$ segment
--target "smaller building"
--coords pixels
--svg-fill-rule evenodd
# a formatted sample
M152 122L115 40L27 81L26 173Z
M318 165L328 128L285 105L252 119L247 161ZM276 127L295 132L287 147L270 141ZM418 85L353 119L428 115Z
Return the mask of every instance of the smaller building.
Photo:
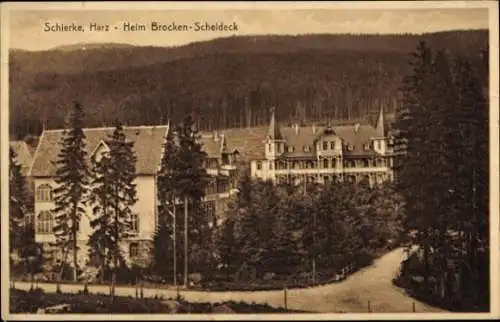
M124 132L127 140L134 143L133 148L136 159L136 176L135 183L137 191L137 201L133 208L132 220L134 235L123 242L122 249L125 259L129 263L140 263L147 266L154 233L157 227L159 210L157 178L166 137L170 128L167 124L163 126L137 126L123 127ZM30 175L34 182L35 191L34 200L34 210L35 240L44 245L44 253L61 255L60 250L52 248L56 238L53 233L54 217L52 210L55 206L53 191L56 186L55 180L56 168L55 164L61 148L60 143L63 136L63 130L47 130L42 133L30 171ZM224 211L230 195L234 192L236 173L235 161L239 151L230 148L224 135L202 135L201 139L207 158L204 163L208 173L211 177L211 181L207 188L206 196L202 205L205 209L213 224L217 224L217 219ZM89 166L100 159L103 153L109 150L107 139L115 129L107 126L107 128L89 128L83 129L86 138L87 160ZM84 267L88 262L88 249L87 242L92 230L90 223L92 216L92 205L82 205L86 213L82 218L78 235L79 257L79 266Z

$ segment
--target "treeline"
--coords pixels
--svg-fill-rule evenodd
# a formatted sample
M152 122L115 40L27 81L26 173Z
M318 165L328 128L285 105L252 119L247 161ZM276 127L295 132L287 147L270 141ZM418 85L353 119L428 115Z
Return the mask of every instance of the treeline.
M488 75L488 52L475 48L483 57L481 65L474 64L469 59L431 48L422 41L411 57L412 73L405 79L402 103L395 126L397 133L396 140L398 189L406 201L407 214L404 226L406 233L412 236L411 245L419 247L419 255L415 258L421 265L408 266L404 273L408 276L423 276L422 285L412 287L425 297L442 303L453 304L453 308L461 310L489 310L489 180Z
M410 72L406 60L406 53L410 50L407 42L417 36L308 35L297 37L234 37L189 45L180 49L144 48L106 48L92 49L85 54L80 51L31 53L21 52L13 55L10 67L11 95L11 135L21 139L27 134L39 134L43 128L60 128L64 126L65 108L76 97L89 111L85 126L109 126L118 114L123 124L137 125L166 123L168 119L179 123L187 109L193 113L196 123L201 130L221 128L255 126L266 124L269 118L269 108L274 105L281 121L315 121L327 118L353 119L377 112L382 105L389 114L395 110L401 98L399 87L402 77ZM420 37L450 44L451 51L468 56L474 55L470 48L487 47L487 33L483 31L425 35ZM27 57L38 61L46 57L48 67L36 69ZM152 58L126 64L131 51L137 57L146 56ZM76 69L63 62L76 60L82 61ZM57 68L50 63L53 59L62 62ZM158 58L160 50L165 50L165 59ZM93 62L103 57L109 64Z
M193 272L200 273L205 286L215 288L238 286L243 287L257 282L270 284L274 280L305 286L315 282L325 282L347 273L349 269L353 270L368 264L386 250L399 244L401 223L404 217L404 205L390 183L372 188L366 183L357 184L333 183L325 186L314 184L296 186L289 184L274 185L270 182L252 179L245 172L238 182L238 191L232 199L221 225L215 227L203 244L204 256L191 256L190 265ZM157 269L153 269L150 273L160 275L163 280L171 283L174 274L172 266L173 261L171 247L155 257L163 264ZM172 245L172 241L168 236L166 245Z

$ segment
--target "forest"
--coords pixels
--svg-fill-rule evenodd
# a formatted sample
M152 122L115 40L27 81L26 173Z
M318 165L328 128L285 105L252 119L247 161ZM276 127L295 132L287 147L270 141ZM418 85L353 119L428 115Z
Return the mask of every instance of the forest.
M476 65L481 59L475 49L487 47L488 34L486 30L472 31L454 31L420 35L326 35L230 37L169 48L105 44L99 45L69 46L38 52L11 50L9 63L10 99L10 134L13 139L23 139L27 135L39 135L43 129L62 128L72 101L77 100L85 106L88 114L85 126L109 126L118 121L125 125L151 125L181 120L187 110L193 112L199 130L256 126L267 124L270 106L275 106L280 122L289 122L299 120L303 122L331 119L356 119L375 113L382 105L388 114L394 113L401 101L400 83L409 72L408 57L418 40L426 40L430 45L441 46L456 55L467 57Z

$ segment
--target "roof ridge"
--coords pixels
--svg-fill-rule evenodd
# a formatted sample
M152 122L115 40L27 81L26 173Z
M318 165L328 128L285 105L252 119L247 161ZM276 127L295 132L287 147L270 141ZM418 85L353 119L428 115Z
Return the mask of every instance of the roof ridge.
M122 126L123 129L142 129L157 128L161 128L168 127L168 125L138 125L134 126ZM85 127L81 130L88 131L107 130L111 130L116 128L113 126L109 126L111 127ZM47 130L42 131L45 132L62 132L68 129L49 129Z

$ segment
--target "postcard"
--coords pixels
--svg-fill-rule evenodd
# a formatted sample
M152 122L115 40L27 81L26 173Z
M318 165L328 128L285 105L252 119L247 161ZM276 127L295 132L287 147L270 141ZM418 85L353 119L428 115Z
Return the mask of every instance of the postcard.
M9 320L168 319L244 320L263 319L428 319L499 318L499 304L499 182L498 3L493 1L261 2L175 2L90 2L2 3L1 92L2 317Z

